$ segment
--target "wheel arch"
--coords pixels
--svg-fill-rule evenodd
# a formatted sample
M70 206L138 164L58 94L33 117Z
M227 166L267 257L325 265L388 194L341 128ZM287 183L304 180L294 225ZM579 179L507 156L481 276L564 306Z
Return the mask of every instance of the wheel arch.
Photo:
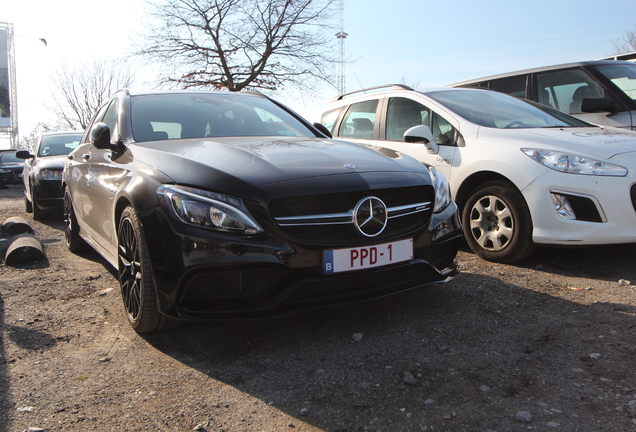
M518 190L519 190L514 183L505 176L499 173L491 171L481 171L472 174L462 181L461 185L460 185L454 198L460 212L461 213L472 192L480 185L489 181L499 180L507 182Z
M136 210L135 206L133 205L132 200L127 196L123 195L118 198L115 207L113 216L113 220L115 225L115 232L117 232L117 228L120 222L121 216L125 208L129 206Z

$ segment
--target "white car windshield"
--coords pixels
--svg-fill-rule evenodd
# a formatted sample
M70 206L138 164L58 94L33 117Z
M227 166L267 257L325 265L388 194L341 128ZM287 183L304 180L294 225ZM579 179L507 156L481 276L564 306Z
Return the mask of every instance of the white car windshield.
M596 66L597 70L609 79L621 90L629 97L633 100L636 100L636 64L618 64L614 65L606 65Z
M530 103L505 94L486 90L465 90L444 90L428 92L425 94L465 119L480 126L502 129L517 128L585 127L593 125L543 105Z

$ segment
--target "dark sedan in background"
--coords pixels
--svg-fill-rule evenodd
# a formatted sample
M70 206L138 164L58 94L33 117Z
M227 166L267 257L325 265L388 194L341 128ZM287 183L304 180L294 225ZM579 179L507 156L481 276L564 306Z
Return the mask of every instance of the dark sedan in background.
M64 166L64 160L71 151L78 146L83 133L75 131L69 132L55 132L45 133L39 138L31 152L26 150L18 151L15 156L25 160L22 177L25 193L25 207L27 212L32 212L35 220L44 220L57 210L61 210L63 206L62 179L62 173Z
M0 188L5 185L22 184L23 161L15 156L16 150L14 149L8 149L6 150L0 150Z
M258 93L174 91L135 93L126 90L116 93L97 113L77 149L69 154L64 171L64 210L66 242L71 251L78 251L87 242L118 270L123 301L131 326L140 333L163 329L174 318L186 320L276 317L296 310L376 298L435 282L447 282L459 272L455 259L461 237L460 223L444 175L410 157L382 148L371 148L330 139L323 125L312 125L283 106Z

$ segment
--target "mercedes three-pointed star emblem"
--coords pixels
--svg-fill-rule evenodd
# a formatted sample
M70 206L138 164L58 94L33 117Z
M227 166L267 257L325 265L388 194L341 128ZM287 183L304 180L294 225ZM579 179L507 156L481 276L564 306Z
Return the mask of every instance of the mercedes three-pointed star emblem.
M353 219L356 227L365 237L374 237L380 234L385 229L387 222L387 210L385 205L378 197L366 197L360 201L359 201L354 210Z

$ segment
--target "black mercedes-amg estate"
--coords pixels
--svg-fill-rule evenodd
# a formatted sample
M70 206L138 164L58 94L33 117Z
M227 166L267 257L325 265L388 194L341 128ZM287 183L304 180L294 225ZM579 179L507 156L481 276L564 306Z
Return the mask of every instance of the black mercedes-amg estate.
M274 100L260 94L198 91L165 91L135 92L124 90L116 93L98 110L77 148L67 158L63 178L66 240L70 251L79 251L87 242L118 270L124 306L133 328L140 333L160 330L173 319L189 320L275 317L296 310L376 298L435 282L446 282L459 273L455 259L462 232L445 176L409 157L385 148L368 147L330 139L328 131L320 124L313 125Z

